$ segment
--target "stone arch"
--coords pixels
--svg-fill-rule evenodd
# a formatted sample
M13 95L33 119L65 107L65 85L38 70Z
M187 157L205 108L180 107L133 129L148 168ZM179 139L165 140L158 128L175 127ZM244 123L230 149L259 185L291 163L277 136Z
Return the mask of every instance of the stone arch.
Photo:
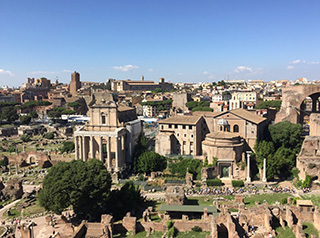
M275 122L288 121L292 122L293 123L301 123L301 117L303 117L303 112L302 112L300 107L303 102L307 97L315 95L320 94L320 85L296 85L298 86L293 86L285 88L282 89L282 102L280 111L277 113Z
M38 163L38 161L36 155L32 154L30 155L29 155L26 161L28 164L33 165L37 165Z

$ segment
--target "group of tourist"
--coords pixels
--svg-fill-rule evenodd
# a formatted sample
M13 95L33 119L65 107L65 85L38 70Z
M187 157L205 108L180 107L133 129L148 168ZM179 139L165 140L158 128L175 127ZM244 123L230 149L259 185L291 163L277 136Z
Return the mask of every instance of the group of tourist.
M284 187L278 186L276 187L268 186L268 188L259 189L255 186L236 188L223 187L211 188L207 186L203 186L197 191L196 189L192 188L185 190L185 194L188 196L193 195L226 195L243 194L247 193L249 194L268 193L272 192L273 193L294 193L297 191L292 187ZM310 192L309 188L305 189L302 190L305 192Z

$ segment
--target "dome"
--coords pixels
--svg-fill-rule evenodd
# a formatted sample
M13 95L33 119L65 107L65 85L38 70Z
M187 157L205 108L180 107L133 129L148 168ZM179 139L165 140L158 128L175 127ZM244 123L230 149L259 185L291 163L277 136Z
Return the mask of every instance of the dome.
M217 122L218 125L221 126L228 125L228 121L226 119L222 118L223 119L219 119Z

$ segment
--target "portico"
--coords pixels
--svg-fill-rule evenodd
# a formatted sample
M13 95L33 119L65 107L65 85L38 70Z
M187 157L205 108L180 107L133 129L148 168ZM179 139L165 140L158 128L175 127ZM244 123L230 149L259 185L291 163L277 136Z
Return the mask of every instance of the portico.
M110 172L120 172L127 168L131 161L137 140L142 131L141 121L136 116L134 108L129 107L115 103L109 94L94 94L92 97L92 101L88 104L89 108L90 121L84 126L74 132L75 152L75 159L80 159L86 162L88 160L93 158L101 160Z

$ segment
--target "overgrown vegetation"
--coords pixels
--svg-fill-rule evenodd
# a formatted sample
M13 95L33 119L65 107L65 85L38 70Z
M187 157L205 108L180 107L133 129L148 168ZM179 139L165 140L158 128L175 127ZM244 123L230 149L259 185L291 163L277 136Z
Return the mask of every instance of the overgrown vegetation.
M256 109L264 109L275 108L276 110L280 110L282 101L280 100L274 100L272 101L264 101L260 103L256 106Z
M217 179L208 179L206 180L206 184L209 186L222 186L222 181L220 179L216 178Z
M201 169L203 165L203 162L197 159L188 158L184 158L181 156L180 155L178 159L168 159L168 164L169 172L173 175L182 178L184 178L188 168L188 172L192 174L194 179L201 179Z
M277 176L279 177L286 178L292 175L291 172L292 168L295 166L296 156L300 151L303 140L303 137L301 136L302 130L302 126L299 124L295 124L285 121L273 125L269 125L268 130L267 136L266 140L262 141L255 145L255 153L257 162L259 167L262 168L264 158L268 159L267 160L267 179L272 179Z

